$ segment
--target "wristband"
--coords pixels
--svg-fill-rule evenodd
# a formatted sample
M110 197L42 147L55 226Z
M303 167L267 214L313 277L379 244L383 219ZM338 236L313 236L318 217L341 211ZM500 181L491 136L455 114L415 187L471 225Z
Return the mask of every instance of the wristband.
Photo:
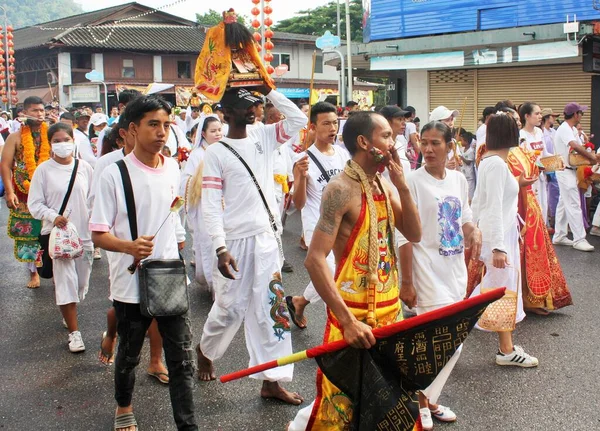
M492 250L493 254L495 252L504 253L502 254L506 254L508 253L504 251L499 249L494 249Z
M217 257L228 252L228 249L226 247L222 247L221 249L216 252Z

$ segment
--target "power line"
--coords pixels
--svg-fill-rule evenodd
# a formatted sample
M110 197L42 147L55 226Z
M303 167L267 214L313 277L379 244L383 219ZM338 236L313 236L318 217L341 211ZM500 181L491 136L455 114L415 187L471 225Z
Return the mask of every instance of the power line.
M189 1L187 0L176 0L168 4L147 11L136 15L118 20L111 24L103 24L95 26L85 26L63 27L52 27L36 26L38 29L48 31L70 31L78 29L83 29L87 30L92 38L96 43L103 44L107 42L117 28L127 28L124 26L119 26L119 24L138 19L155 13L174 6ZM109 31L107 35L103 39L97 38L93 31L93 30L103 29L108 29ZM191 26L167 26L170 28L188 28Z

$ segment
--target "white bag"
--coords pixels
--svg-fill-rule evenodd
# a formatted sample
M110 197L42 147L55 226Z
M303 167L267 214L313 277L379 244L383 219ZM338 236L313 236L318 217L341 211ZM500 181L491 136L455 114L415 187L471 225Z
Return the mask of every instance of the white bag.
M63 228L53 227L49 237L49 255L51 259L74 259L82 256L84 251L82 242L74 225L70 222Z

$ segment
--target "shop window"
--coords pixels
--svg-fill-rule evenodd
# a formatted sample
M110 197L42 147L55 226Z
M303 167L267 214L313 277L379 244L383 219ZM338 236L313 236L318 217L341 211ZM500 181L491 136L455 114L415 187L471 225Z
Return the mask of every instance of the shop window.
M190 79L191 77L191 62L189 61L177 61L177 70L178 78L181 79Z
M125 78L135 78L135 71L132 59L123 59L122 77Z
M91 54L81 53L71 53L71 65L72 69L91 69L92 65Z
M292 70L291 69L291 54L277 53L273 53L273 60L271 63L272 67L276 67L282 64L286 64L288 67L288 71Z
M315 73L323 73L323 56L321 55L317 55L315 59Z

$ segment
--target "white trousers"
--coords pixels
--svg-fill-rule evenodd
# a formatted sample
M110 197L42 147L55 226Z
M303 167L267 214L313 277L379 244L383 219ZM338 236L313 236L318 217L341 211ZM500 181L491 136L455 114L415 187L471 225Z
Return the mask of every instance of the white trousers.
M436 404L446 383L460 356L462 349L462 345L461 345L442 369L431 384L426 389L421 392L428 398L430 404ZM417 315L433 311L452 304L453 303L445 304L426 307L416 307L417 311Z
M228 280L220 274L215 261L213 276L213 284L216 297L204 327L200 344L203 354L209 359L213 361L223 356L244 320L246 344L250 358L249 367L274 360L292 353L290 326L290 320L285 301L285 296L280 277L281 260L276 239L272 233L262 233L255 236L238 240L225 241L229 252L236 260L239 272L234 272L235 280ZM253 375L252 378L271 381L291 381L293 374L293 365L287 365Z
M193 242L194 258L196 262L195 274L195 278L199 283L207 285L210 292L213 288L213 279L212 275L214 264L216 257L210 236L207 230L202 215L201 202L197 207L188 211L187 215L188 225L193 226L192 236Z
M594 216L593 215L592 225L596 227L600 227L600 203L599 203L596 209Z
M64 305L83 301L88 291L89 283L93 260L93 250L85 250L83 255L75 259L59 259L53 260L53 276L55 288L56 305Z
M547 178L545 174L540 174L539 179L531 186L536 196L541 209L544 222L544 224L547 224L548 214L548 185Z
M569 225L573 236L573 241L575 244L586 239L586 233L584 225L579 190L577 186L577 180L575 171L565 169L564 171L557 171L556 176L560 193L556 212L555 225L555 233L553 240L560 240L566 238Z

